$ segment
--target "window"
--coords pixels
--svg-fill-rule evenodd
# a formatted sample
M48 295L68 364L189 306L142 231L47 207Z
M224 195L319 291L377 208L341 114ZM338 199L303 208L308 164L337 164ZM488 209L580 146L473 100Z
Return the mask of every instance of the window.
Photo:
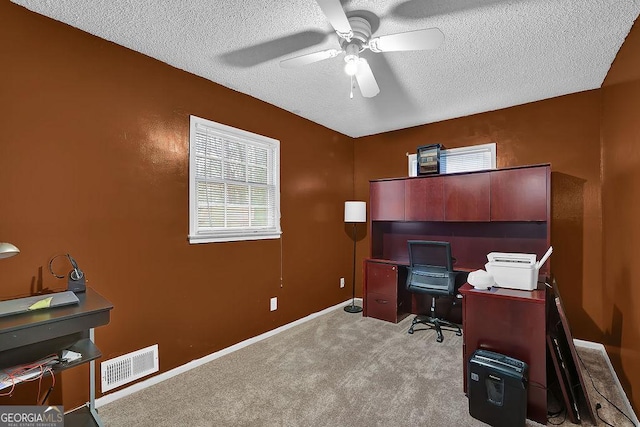
M440 172L445 173L468 172L496 168L496 143L489 143L486 144L449 149L441 151L440 166Z
M280 238L279 141L197 117L191 115L190 124L190 149L189 190L190 220L189 239L190 243L200 243Z
M440 151L440 173L444 174L462 172L467 172L490 169L496 169L496 143L489 143L486 144L449 149L444 149ZM407 154L408 158L408 176L417 176L417 154Z

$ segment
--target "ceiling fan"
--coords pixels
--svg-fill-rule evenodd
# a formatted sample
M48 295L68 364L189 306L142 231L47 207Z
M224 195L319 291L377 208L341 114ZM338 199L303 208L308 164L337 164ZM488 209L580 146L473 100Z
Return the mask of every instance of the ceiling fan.
M318 4L339 37L340 49L329 49L282 60L279 65L284 68L292 68L306 65L345 54L345 73L351 77L355 77L363 97L371 98L381 92L367 60L359 56L366 48L376 53L398 51L427 50L438 48L444 39L444 34L437 28L431 28L387 35L371 38L371 24L366 18L357 16L348 17L342 7L339 0L316 0Z

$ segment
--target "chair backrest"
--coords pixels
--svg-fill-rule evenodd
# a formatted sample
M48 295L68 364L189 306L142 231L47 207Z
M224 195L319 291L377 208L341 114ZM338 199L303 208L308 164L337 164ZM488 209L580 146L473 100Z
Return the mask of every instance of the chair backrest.
M417 240L408 240L408 249L410 264L408 271L406 287L410 292L434 294L435 295L453 295L457 289L456 282L457 272L453 272L453 264L449 242Z
M410 265L411 268L428 268L443 269L447 271L453 271L453 264L450 243L441 241L411 240L407 240Z

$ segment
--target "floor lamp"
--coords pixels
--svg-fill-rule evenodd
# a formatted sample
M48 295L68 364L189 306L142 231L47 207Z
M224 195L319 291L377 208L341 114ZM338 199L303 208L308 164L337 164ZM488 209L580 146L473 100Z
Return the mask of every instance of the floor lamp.
M344 308L345 311L351 313L357 313L362 311L362 307L355 305L355 282L356 260L356 224L366 222L366 202L360 201L345 201L344 220L345 223L353 223L353 267L352 290L352 303Z

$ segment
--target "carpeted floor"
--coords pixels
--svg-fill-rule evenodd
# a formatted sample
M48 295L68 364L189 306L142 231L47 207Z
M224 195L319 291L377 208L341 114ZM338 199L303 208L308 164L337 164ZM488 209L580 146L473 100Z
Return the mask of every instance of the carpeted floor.
M418 331L412 335L406 334L411 318L393 324L337 309L278 334L99 408L100 415L106 427L131 426L167 427L182 426L367 426L482 426L486 425L468 415L468 401L463 392L462 377L462 339L451 332L445 334L444 343L436 343L434 331ZM622 397L618 395L599 351L578 349L587 366L601 366L593 371L596 386L607 393L612 401L622 407ZM621 417L604 399L591 390L592 403L601 402L600 415L615 426L632 425ZM548 423L562 424L563 413ZM527 426L540 426L528 419Z

